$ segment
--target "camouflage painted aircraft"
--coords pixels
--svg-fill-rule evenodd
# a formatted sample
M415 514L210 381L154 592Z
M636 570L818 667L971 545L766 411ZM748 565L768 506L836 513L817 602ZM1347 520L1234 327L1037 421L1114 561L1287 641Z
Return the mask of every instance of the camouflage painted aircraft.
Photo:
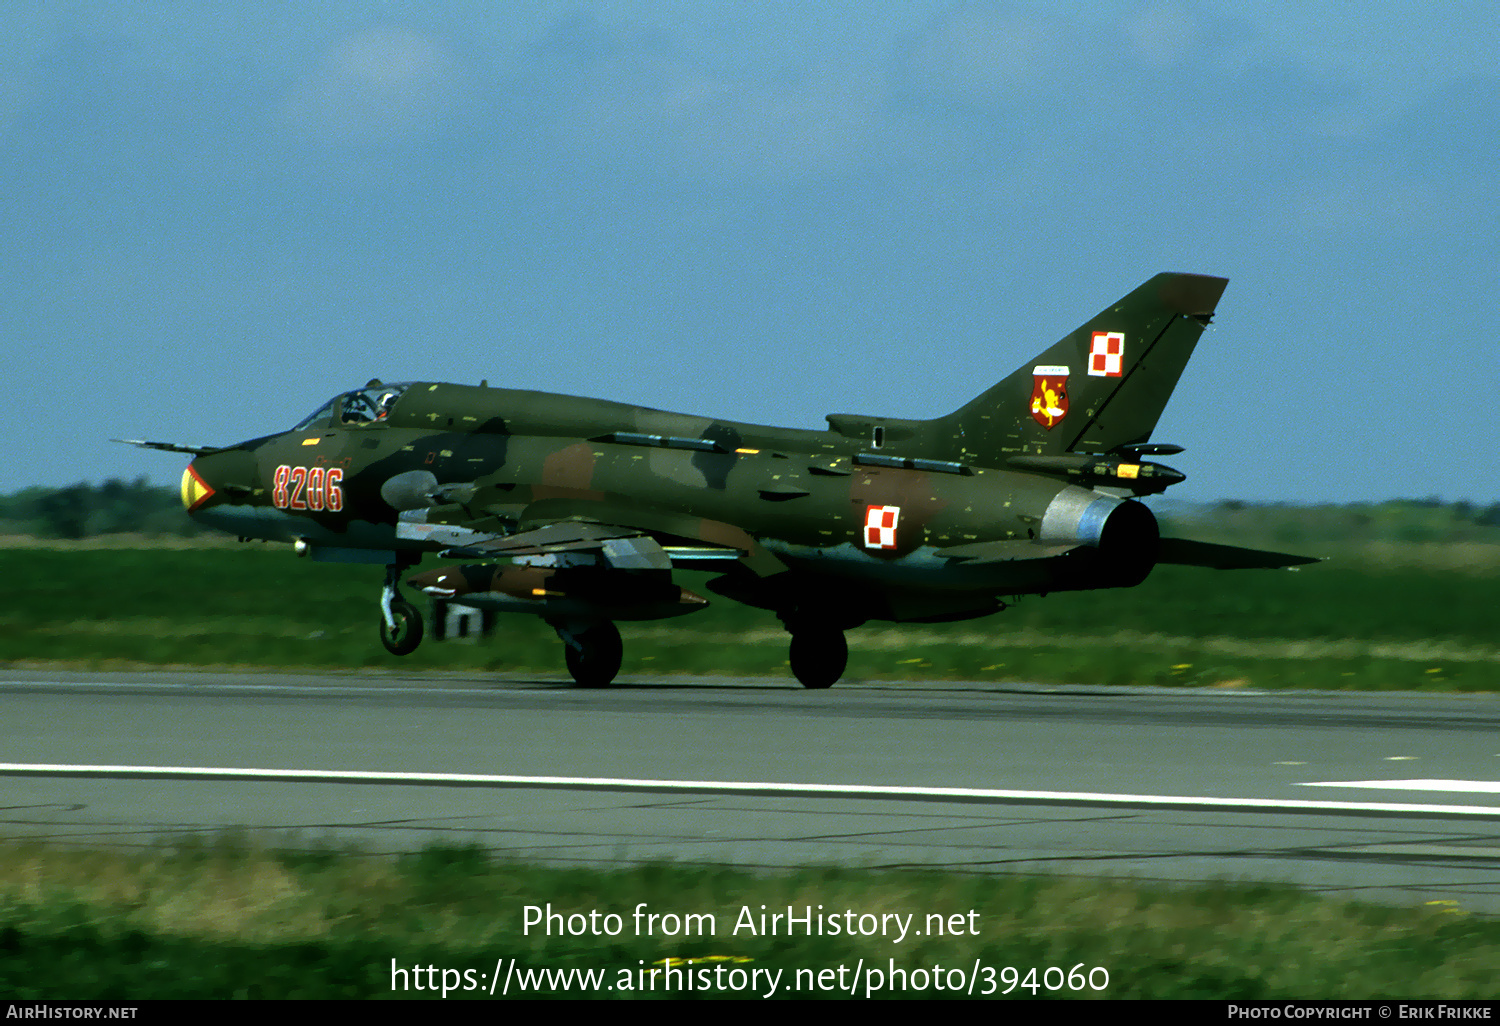
M479 386L374 381L330 400L288 432L218 448L136 442L195 456L182 478L182 500L192 518L244 538L287 541L315 560L386 564L379 616L382 641L392 653L409 654L422 640L422 617L398 589L402 577L429 552L465 563L415 574L406 583L428 595L484 609L540 615L560 636L570 674L582 686L608 685L621 666L622 643L614 621L668 618L702 609L707 601L673 582L676 568L711 569L713 593L774 612L790 633L790 665L803 686L827 688L842 675L848 657L844 632L871 620L930 622L980 617L1001 610L1014 595L1137 585L1160 562L1226 569L1287 567L1313 559L1161 537L1153 513L1135 498L1161 492L1185 476L1148 458L1183 451L1148 439L1226 285L1226 279L1184 274L1157 275L958 410L930 421L834 413L826 430L786 429L716 420L591 399Z

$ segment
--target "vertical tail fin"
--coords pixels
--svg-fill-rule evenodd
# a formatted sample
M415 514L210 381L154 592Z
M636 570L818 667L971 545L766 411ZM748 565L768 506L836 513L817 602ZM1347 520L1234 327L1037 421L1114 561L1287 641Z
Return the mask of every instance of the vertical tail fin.
M1097 453L1148 440L1227 283L1227 279L1199 275L1166 273L1158 274L954 413L927 423L932 448L945 450L944 458L993 465L1018 454L1056 455L1068 452Z

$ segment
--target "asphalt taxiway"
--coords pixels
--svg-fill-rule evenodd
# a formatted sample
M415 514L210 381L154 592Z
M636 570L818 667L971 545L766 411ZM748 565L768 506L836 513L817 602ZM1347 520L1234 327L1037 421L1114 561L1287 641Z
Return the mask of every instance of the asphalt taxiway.
M0 677L7 712L0 733L0 836L43 838L59 844L138 845L163 838L241 827L280 845L350 844L370 851L409 850L434 841L477 842L516 859L609 866L658 860L760 867L824 864L1127 877L1182 882L1216 880L1288 882L1334 895L1500 913L1500 700L1487 696L1063 687L951 683L843 683L826 692L807 692L788 681L681 678L626 681L608 690L579 690L560 680L435 676L6 671Z

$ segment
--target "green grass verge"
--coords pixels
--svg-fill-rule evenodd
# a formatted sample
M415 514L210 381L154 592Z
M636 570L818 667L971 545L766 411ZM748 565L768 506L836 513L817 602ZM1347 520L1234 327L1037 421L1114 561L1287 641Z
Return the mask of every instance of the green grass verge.
M1167 889L1121 882L812 869L767 876L726 869L652 865L620 871L533 868L493 860L478 848L431 848L396 860L347 854L263 849L231 840L126 853L51 849L26 844L0 845L0 992L12 999L439 997L446 968L451 998L486 996L494 969L603 970L599 988L542 986L535 993L600 997L665 996L666 977L648 972L669 957L716 971L729 996L763 996L769 973L781 972L778 996L841 996L812 989L822 971L843 969L846 984L857 967L906 970L907 991L879 989L877 996L941 997L979 968L975 993L1120 998L1491 998L1500 957L1500 921L1467 915L1452 902L1402 909L1329 901L1279 887L1220 886ZM812 909L815 914L906 915L921 936L868 936L735 932L746 910L755 918L765 912ZM637 930L631 913L642 902L648 913L704 916L694 933ZM1108 971L1104 989L1047 988L1077 966ZM563 927L524 929L527 906L549 906ZM565 917L592 913L598 928L570 936ZM930 915L962 929L940 936L925 930ZM620 917L615 937L604 935L612 912ZM730 989L734 969L747 989Z
M1139 588L1030 597L995 617L947 625L869 625L850 632L851 660L845 679L950 679L1063 683L1457 690L1494 690L1500 687L1500 655L1491 615L1500 572L1491 547L1410 546L1379 549L1379 559L1352 558L1291 573L1160 567ZM12 584L0 606L0 663L65 663L82 666L185 665L478 671L563 677L560 644L541 620L524 616L501 617L495 633L482 644L427 644L405 660L387 655L375 636L379 567L316 564L293 558L285 548L246 547L189 549L12 549L0 551L0 574ZM621 626L626 642L625 674L786 675L786 636L771 614L718 599L705 611L683 619ZM682 575L686 585L704 592L701 576Z

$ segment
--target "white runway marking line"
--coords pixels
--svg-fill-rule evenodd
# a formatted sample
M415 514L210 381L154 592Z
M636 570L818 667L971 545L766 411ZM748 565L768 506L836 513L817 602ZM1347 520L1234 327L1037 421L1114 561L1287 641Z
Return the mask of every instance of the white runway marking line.
M1321 787L1335 787L1388 790L1430 791L1457 793L1477 793L1500 794L1500 781L1447 780L1441 779L1408 779L1398 780L1332 781L1303 783L1298 786Z
M850 798L1016 805L1134 808L1185 811L1225 811L1366 816L1394 816L1500 820L1500 806L1476 806L1271 799L938 787L739 781L656 780L651 779L499 775L420 772L244 768L0 763L0 776L200 780L301 783L354 784L568 790L645 793L678 793L846 799Z

